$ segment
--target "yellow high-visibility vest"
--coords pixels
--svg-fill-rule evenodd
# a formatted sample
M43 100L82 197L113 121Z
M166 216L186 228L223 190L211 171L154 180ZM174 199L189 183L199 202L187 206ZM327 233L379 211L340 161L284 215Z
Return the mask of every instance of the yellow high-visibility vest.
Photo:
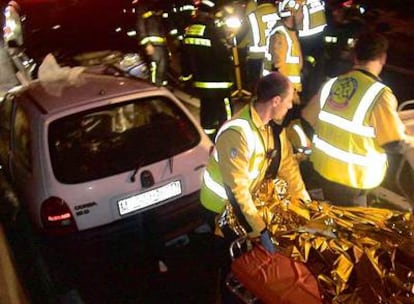
M327 22L325 12L325 3L321 0L306 0L306 3L302 6L303 10L303 19L302 23L303 25L301 29L299 29L299 37L304 37L313 35L322 32L327 25Z
M370 189L379 185L385 176L387 160L384 150L377 144L375 130L369 122L373 107L386 86L373 78L359 71L352 71L346 74L330 80L322 86L320 97L320 112L315 127L312 151L310 158L316 171L328 180L357 189Z
M286 49L282 50L281 54L276 54L272 46L270 46L271 50L272 56L280 55L279 57L285 61L280 63L277 67L279 72L284 75L288 77L291 82L293 83L294 87L298 92L302 91L301 75L302 63L302 55L299 41L295 32L287 29L282 25L276 27L272 30L271 35L278 33L282 34L285 38L286 42Z
M250 27L251 42L248 48L248 54L249 58L270 58L268 52L269 38L269 34L271 30L275 25L280 18L277 13L276 7L270 3L265 3L260 5L253 11L247 15L249 21Z
M217 138L226 130L230 128L242 134L250 144L250 152L249 150L250 159L249 174L252 181L262 175L259 169L265 167L263 163L267 159L257 159L256 154L265 155L265 148L260 133L254 125L249 116L249 110L247 106L242 114L240 114L239 118L227 121L219 130L216 137ZM219 168L218 152L214 149L211 156L206 169L204 173L200 196L201 203L206 208L217 213L221 213L224 209L226 203L228 199L223 183Z

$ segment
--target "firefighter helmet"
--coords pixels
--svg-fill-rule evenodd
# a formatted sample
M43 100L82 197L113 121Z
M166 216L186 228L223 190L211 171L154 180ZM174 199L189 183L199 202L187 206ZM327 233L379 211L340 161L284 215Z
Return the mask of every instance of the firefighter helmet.
M303 3L301 0L282 0L278 2L278 11L279 15L281 18L285 18L291 16L292 16L293 12L299 10L299 9Z
M195 2L195 4L198 10L208 12L213 12L216 8L216 6L215 1L209 0L199 0Z

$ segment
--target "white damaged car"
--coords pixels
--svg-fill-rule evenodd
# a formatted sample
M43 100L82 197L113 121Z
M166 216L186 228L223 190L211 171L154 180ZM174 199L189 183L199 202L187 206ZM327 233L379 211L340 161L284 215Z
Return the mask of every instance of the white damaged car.
M0 162L21 203L35 227L46 234L59 235L89 230L93 228L122 223L138 214L151 209L159 214L158 218L166 224L161 226L166 230L194 227L201 224L199 193L203 171L206 165L211 143L187 108L168 89L156 87L144 81L120 77L83 73L76 76L76 82L67 78L48 82L37 80L8 92L0 106Z

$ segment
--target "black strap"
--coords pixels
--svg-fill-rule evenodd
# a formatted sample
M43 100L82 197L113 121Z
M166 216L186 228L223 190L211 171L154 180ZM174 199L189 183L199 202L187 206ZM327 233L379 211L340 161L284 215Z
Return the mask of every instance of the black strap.
M228 199L233 208L234 211L237 219L241 225L245 228L248 233L253 231L252 227L250 226L241 210L240 206L236 200L236 199L234 195L229 186L225 185L224 185Z
M265 173L265 178L269 178L273 179L276 178L278 169L280 164L281 154L280 149L281 145L279 136L283 129L281 125L276 124L275 122L271 121L269 124L272 129L272 133L274 138L274 149L267 152L267 157L271 158L270 164ZM235 214L241 225L245 228L247 232L251 232L252 230L240 208L239 204L238 204L234 195L230 188L226 185L224 185L228 199L234 210Z
M272 120L268 123L271 128L274 139L274 149L271 150L267 152L267 156L270 160L270 164L266 171L265 176L266 178L271 179L275 179L280 165L281 155L281 151L280 134L284 128L280 125L279 125Z
M378 77L370 72L366 70L358 68L353 69L356 71L358 71L370 77L379 82L382 82L382 80Z

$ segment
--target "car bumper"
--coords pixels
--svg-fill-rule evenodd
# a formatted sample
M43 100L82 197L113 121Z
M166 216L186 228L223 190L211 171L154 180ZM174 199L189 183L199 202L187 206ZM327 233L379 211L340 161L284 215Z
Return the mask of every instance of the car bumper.
M202 207L199 198L199 190L193 193L168 203L141 213L136 214L122 219L110 224L70 234L57 237L46 237L48 241L57 242L91 242L108 241L124 236L122 235L141 234L146 233L146 229L149 224L157 229L159 239L165 242L181 235L189 233L203 224Z

